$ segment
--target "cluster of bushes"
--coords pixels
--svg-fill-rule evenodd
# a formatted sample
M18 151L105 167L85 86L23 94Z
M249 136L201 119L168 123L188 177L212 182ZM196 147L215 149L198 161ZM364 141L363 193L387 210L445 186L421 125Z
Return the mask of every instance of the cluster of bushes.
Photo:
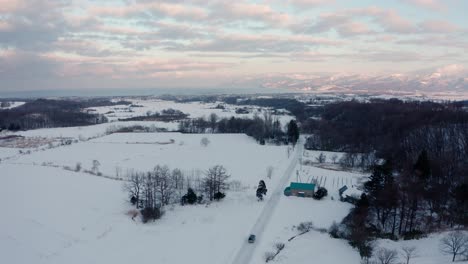
M225 197L225 192L228 188L228 180L230 176L224 167L220 165L213 166L203 173L203 177L196 177L185 175L181 170L177 169L170 170L168 166L158 166L152 171L144 173L129 172L124 187L130 198L130 202L138 209L141 209L141 214L145 221L158 219L163 215L165 207L171 204L181 203L183 205L189 204L190 205L203 203L204 194L209 201L219 201ZM145 209L146 216L142 215ZM188 192L184 193L185 189Z

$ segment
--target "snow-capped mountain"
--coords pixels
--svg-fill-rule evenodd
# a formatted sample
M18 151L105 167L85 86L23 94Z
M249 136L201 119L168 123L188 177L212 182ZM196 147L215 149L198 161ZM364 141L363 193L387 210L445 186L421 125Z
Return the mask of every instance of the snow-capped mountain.
M318 93L323 92L375 93L380 94L396 94L419 93L423 94L438 93L450 94L451 93L463 94L468 93L468 69L462 65L455 64L435 69L408 73L398 73L378 75L364 74L349 74L345 73L333 74L311 74L307 73L283 75L268 75L252 77L237 81L235 85L242 85L247 83L251 85L259 85L266 88L288 89L294 91L314 92Z

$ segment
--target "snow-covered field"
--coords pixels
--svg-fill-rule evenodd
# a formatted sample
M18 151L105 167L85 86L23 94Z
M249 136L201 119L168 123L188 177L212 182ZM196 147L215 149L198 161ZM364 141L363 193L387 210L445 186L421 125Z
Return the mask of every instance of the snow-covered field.
M256 183L264 178L268 186L275 186L281 173L289 163L286 147L270 146L261 146L252 139L244 135L185 135L177 133L136 133L132 134L116 134L89 141L32 153L1 164L0 206L7 216L0 219L0 255L11 263L127 263L137 261L145 263L183 263L189 261L196 263L226 263L236 254L239 247L244 241L251 226L260 213L264 203L257 202L255 195ZM230 191L224 201L206 206L176 206L167 209L164 217L156 223L146 225L132 221L125 213L131 208L126 201L126 195L122 190L122 182L85 174L67 171L60 168L40 166L44 161L62 165L83 162L83 167L94 158L100 158L103 173L114 173L116 166L144 171L158 164L165 164L184 169L205 169L214 164L223 164L232 176L232 180L238 180L252 188L242 191ZM275 167L272 179L266 179L268 165ZM202 137L209 137L210 143L206 148L199 143ZM175 142L171 144L159 144L170 142L171 138Z
M145 127L153 127L157 128L166 129L169 131L178 130L178 123L174 122L145 121L144 121L130 121L126 122L116 122L104 123L92 126L72 127L50 128L39 129L24 131L19 131L12 134L28 137L37 137L60 138L71 138L81 140L87 140L91 138L95 138L105 136L110 131L114 130L118 128L127 127L138 125Z
M188 173L195 171L203 172L210 167L219 164L223 165L232 176L232 180L239 180L246 184L257 184L260 179L266 177L267 167L273 166L276 171L280 172L287 162L287 148L283 146L262 146L256 143L255 140L245 135L237 134L192 134L170 133L117 133L88 141L42 151L35 152L29 155L24 155L9 161L22 164L44 164L74 167L78 163L82 164L83 169L91 169L93 160L98 160L100 164L99 171L107 176L116 176L117 170L123 173L129 170L144 172L150 171L157 165L167 165L172 168L178 168ZM211 142L205 147L201 145L201 139L206 137Z
M75 144L32 150L30 154L18 154L19 148L0 148L0 207L3 213L0 219L0 259L6 263L174 263L233 264L247 247L246 264L265 263L264 256L266 252L273 252L275 243L284 243L285 247L272 263L292 264L318 263L325 264L360 263L359 253L345 241L331 238L328 234L315 230L287 241L298 233L296 226L303 222L313 222L316 229L328 229L334 221L340 222L353 206L338 200L338 189L345 184L358 186L366 175L305 165L298 161L315 159L321 152L303 151L298 146L294 152L283 146L262 146L246 135L234 134L129 133L106 134L109 124L80 128L45 129L19 132L26 136L85 138ZM64 170L65 166L73 167L80 162L84 169L91 169L93 159L100 162L99 170L104 176L115 177L117 172L124 174L127 170L148 171L158 164L182 169L186 174L199 173L216 164L224 165L233 180L240 181L246 189L230 190L223 201L207 205L185 206L176 205L168 206L162 219L150 224L133 221L127 214L131 207L119 181L84 173ZM415 241L377 241L376 246L399 250L404 244L417 246L417 257L412 260L411 264L449 264L450 257L441 255L438 249L439 234ZM309 182L313 180L327 188L329 195L320 201L308 198L273 196L276 190L282 190L292 181ZM264 179L269 190L264 202L257 202L255 191L260 179ZM247 243L246 238L252 230L261 233L254 245ZM274 169L271 179L267 178L267 169L270 165ZM209 144L203 147L201 140L208 137ZM159 127L165 124L151 122ZM329 158L335 153L325 153Z
M134 105L138 105L140 107L132 107L129 105L121 105L87 108L95 113L103 114L111 121L139 116L146 116L148 112L152 113L161 111L170 108L181 111L188 114L190 118L208 117L212 113L216 114L219 118L241 117L251 118L256 114L262 116L265 108L253 106L249 106L249 113L245 114L238 114L235 112L237 108L242 108L241 106L237 106L221 103L223 102L209 103L196 102L184 103L156 99L136 100L129 98L121 98L126 101L131 101ZM290 115L278 115L276 116L283 125L286 125L294 117ZM225 109L215 108L219 105L223 105Z
M19 151L17 148L10 148L0 147L0 159L2 159L16 155L20 152Z
M27 102L17 101L12 101L14 102L9 102L10 105L6 107L1 107L0 105L0 109L12 109L20 106L25 104Z

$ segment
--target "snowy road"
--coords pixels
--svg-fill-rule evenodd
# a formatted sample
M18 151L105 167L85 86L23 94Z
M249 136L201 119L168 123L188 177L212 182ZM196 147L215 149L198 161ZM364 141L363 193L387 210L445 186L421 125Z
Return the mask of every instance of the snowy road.
M247 236L245 239L242 246L237 253L232 262L232 264L250 264L253 254L257 247L258 242L262 237L262 235L266 226L270 220L277 205L281 196L283 195L283 191L287 184L290 178L294 173L294 169L298 161L302 154L303 150L303 142L302 138L297 142L294 154L290 164L282 176L278 184L275 189L272 193L270 199L268 200L261 213L250 232L250 234L256 234L256 242L250 245L247 241Z

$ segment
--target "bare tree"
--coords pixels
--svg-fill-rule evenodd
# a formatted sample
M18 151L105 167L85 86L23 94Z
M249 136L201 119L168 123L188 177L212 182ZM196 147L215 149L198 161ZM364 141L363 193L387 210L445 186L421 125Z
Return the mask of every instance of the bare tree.
M173 169L171 175L172 180L174 189L179 190L184 190L185 192L184 180L184 176L181 170L179 169Z
M297 230L302 234L310 231L313 227L313 222L309 221L310 222L302 222L298 225Z
M205 191L208 195L208 197L211 201L213 200L216 193L220 193L226 190L228 186L228 185L227 181L230 176L222 165L216 165L206 171L205 176L203 180L203 184Z
M402 255L406 262L406 264L409 264L411 259L417 256L416 253L417 255L416 247L412 246L404 246L402 249Z
M376 257L378 261L378 263L383 264L393 264L397 261L398 257L398 254L396 250L391 250L384 248L382 248L377 251Z
M316 156L316 161L319 163L324 163L326 160L326 156L325 154L321 152L317 158Z
M200 142L201 146L206 147L210 144L210 140L206 137L203 137Z
M166 166L161 166L157 165L153 171L155 179L156 188L156 192L159 196L157 197L159 201L162 206L167 205L169 204L174 191L173 184L171 180L171 174L169 168Z
M124 184L124 189L129 195L133 204L134 204L138 207L139 206L140 198L143 188L144 180L144 174L140 174L132 171L133 172L129 172L127 176L127 180Z
M76 162L75 171L77 172L81 171L82 167L82 166L80 162L78 162L77 164Z
M277 251L280 251L284 249L285 245L284 243L278 242L275 244L275 249L276 247Z
M92 163L92 171L94 174L98 174L99 172L99 166L101 165L99 161L97 160L93 160Z
M456 261L455 260L457 255L459 255L463 254L468 251L468 236L465 232L458 230L449 233L440 240L440 249L442 253L449 254L453 256L452 258L452 262Z
M331 158L332 162L335 164L336 164L338 159L338 155L336 154L334 154Z
M266 252L265 255L265 262L268 263L268 262L273 260L276 255L274 252Z
M211 132L214 133L215 133L217 123L218 119L218 117L215 113L211 113L209 116L209 121L211 128Z

